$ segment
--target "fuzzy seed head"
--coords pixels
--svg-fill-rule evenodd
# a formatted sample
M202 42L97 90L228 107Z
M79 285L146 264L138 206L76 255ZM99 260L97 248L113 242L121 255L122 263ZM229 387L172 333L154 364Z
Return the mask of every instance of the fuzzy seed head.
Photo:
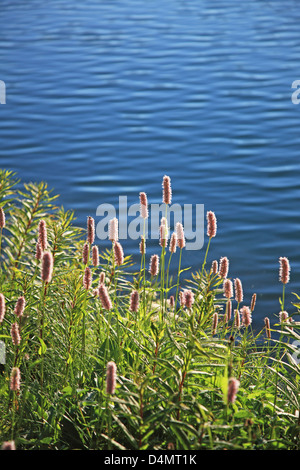
M227 278L228 279L225 279L223 284L224 294L227 299L231 299L233 296L233 285L231 280Z
M100 285L105 283L105 272L101 272L99 278L99 287Z
M250 308L246 306L243 306L241 310L242 322L243 326L248 327L252 322L252 317Z
M124 260L124 254L122 246L119 242L115 242L113 247L114 251L114 255L116 264L119 266L123 264Z
M238 329L242 326L241 325L240 313L236 308L235 312L234 321L234 327Z
M102 308L106 310L111 310L113 306L109 295L106 287L104 284L100 284L98 291L100 300L101 302Z
M159 272L159 259L158 255L155 254L151 256L150 261L150 266L149 271L152 276L157 276Z
M279 319L280 323L286 322L288 320L288 316L289 318L288 312L284 311L281 311L279 314Z
M11 372L10 379L10 390L15 391L16 391L20 390L21 376L20 371L18 367L13 367Z
M264 322L266 331L266 335L268 339L271 339L270 321L268 317L265 317Z
M170 177L165 175L163 178L163 185L162 183L163 191L163 203L167 204L171 204L172 195L171 182Z
M236 378L231 377L228 382L228 393L227 397L228 403L233 403L235 402L239 387L240 383L239 380L235 379Z
M92 274L91 270L87 265L84 272L83 281L83 285L86 290L89 290L91 288L92 282Z
M235 286L235 300L239 303L241 303L243 300L243 289L241 281L239 278L236 278L234 282Z
M135 290L131 293L130 300L130 311L133 312L137 312L139 308L139 292L136 290Z
M42 281L46 283L50 283L52 279L53 269L53 257L51 253L49 252L44 252L42 259L42 263L41 272Z
M194 302L194 295L192 291L190 290L186 290L184 294L185 300L185 305L187 308L191 308Z
M21 337L19 331L19 326L16 322L12 324L11 329L11 335L12 341L15 346L17 346L19 345L21 341Z
M226 304L226 314L225 321L228 322L230 321L232 314L232 304L231 300L228 300Z
M185 238L183 226L180 222L177 222L176 225L177 242L177 246L181 249L183 249L185 246Z
M86 242L83 247L82 254L82 261L84 265L87 265L88 263L89 257L90 247L88 242Z
M97 267L99 264L99 254L98 245L97 247L96 245L92 247L92 262L94 267Z
M19 318L23 315L26 304L26 302L24 296L20 296L22 297L19 297L16 303L14 311L15 315Z
M218 314L216 311L213 315L212 320L212 334L215 335L217 331L218 319Z
M112 395L115 393L116 383L116 378L117 368L115 362L111 361L107 363L106 383L106 393L110 395Z
M143 256L146 252L146 242L144 236L141 236L141 241L139 245L140 252Z
M3 229L5 227L6 223L5 215L4 211L2 207L0 207L0 229Z
M176 232L173 232L170 240L170 244L169 249L172 254L175 254L176 253L177 243L177 236Z
M179 292L179 296L180 304L183 308L185 305L185 296L183 291Z
M3 322L6 310L5 298L3 294L1 292L0 294L0 323L2 323Z
M109 225L109 238L112 243L113 243L117 242L119 238L118 231L118 219L116 218L114 218L110 220Z
M91 246L94 242L95 238L95 223L94 219L90 216L88 216L87 223L87 241Z
M41 247L42 251L44 251L46 250L48 245L47 236L47 228L45 220L40 220L38 228L39 235L38 236L38 241Z
M279 260L280 266L279 273L279 277L281 283L286 284L289 282L290 278L290 266L288 258L284 257L280 257Z
M217 220L215 215L214 212L210 211L208 212L207 213L207 234L209 238L212 238L216 236L217 230Z
M217 260L214 260L212 263L211 271L214 275L218 273L218 264Z
M5 441L2 445L1 450L16 450L15 442L13 441Z
M139 196L140 198L140 213L142 218L147 219L149 215L148 212L148 205L147 196L145 192L141 192Z
M254 293L251 300L251 304L250 309L252 313L254 309L256 304L257 295L258 294Z
M227 278L229 267L229 261L227 257L221 257L219 264L219 276L224 279Z
M43 251L41 246L39 242L36 243L36 248L35 257L37 260L41 260L42 259Z
M163 216L161 220L160 231L160 246L165 247L167 246L168 240L168 226L167 219L164 217Z

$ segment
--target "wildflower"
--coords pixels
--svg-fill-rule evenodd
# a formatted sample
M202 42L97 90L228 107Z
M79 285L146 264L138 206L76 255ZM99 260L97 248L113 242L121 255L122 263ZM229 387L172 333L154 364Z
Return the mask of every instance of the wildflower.
M286 311L282 311L279 313L279 317L280 323L288 321L287 320L289 315L288 314Z
M91 246L94 242L95 238L95 224L94 219L90 216L88 216L87 223L87 241Z
M49 252L44 252L42 259L41 277L43 282L47 283L51 282L52 278L53 270L53 258L51 253Z
M99 254L98 245L97 247L96 245L92 247L92 262L94 267L97 267L99 264Z
M236 378L231 377L228 382L228 392L227 397L228 403L234 403L236 399L236 398L240 383L239 380L235 379Z
M118 235L118 219L116 218L114 218L110 220L109 227L109 238L112 243L117 242L119 238Z
M5 315L6 307L5 302L5 298L3 294L1 292L0 294L0 322L1 324L3 320Z
M223 284L224 292L225 297L229 299L233 297L233 285L231 280L229 279L225 279Z
M1 450L16 450L15 442L13 441L5 441L2 445Z
M146 252L146 242L144 236L141 236L141 241L139 246L140 252L143 256Z
M15 391L21 390L20 389L21 375L18 367L13 367L11 372L10 379L10 390Z
M219 268L219 276L224 279L227 278L229 267L229 261L227 257L223 257L220 259Z
M122 246L117 240L114 244L114 253L116 264L119 266L123 264L124 260L124 254Z
M92 274L91 269L87 266L85 269L83 279L83 285L86 290L89 290L92 284Z
M139 307L139 294L137 290L135 290L131 293L130 302L130 311L135 312L137 312Z
M48 245L47 236L47 228L45 220L41 220L39 223L38 230L39 232L38 241L41 247L42 251L44 251L46 250Z
M98 291L102 306L105 310L111 310L112 308L112 303L106 287L104 284L100 284Z
M3 229L5 226L6 225L5 214L2 207L0 207L0 229Z
M243 300L243 290L241 280L238 278L236 278L234 282L235 286L235 300L239 303L241 303Z
M24 296L20 296L17 301L15 306L14 313L15 313L17 317L21 317L23 315L26 303Z
M148 205L147 196L145 192L141 192L139 196L140 196L140 211L141 217L145 219L148 218L149 214L148 213Z
M110 395L114 394L115 393L116 383L116 376L117 368L115 362L111 361L107 364L106 384L106 393Z
M243 306L241 310L242 320L242 324L246 327L250 326L250 325L252 322L252 318L250 308L246 306Z
M36 248L35 257L37 260L41 260L43 252L42 248L39 242L36 243Z
M265 317L264 321L265 325L266 333L268 339L271 339L271 333L270 326L270 322L268 317Z
M184 292L181 291L179 294L180 304L183 308L185 305L185 296Z
M234 323L235 328L239 329L241 325L240 316L240 314L238 310L236 308L235 312Z
M185 305L187 308L191 308L194 302L194 295L192 291L190 290L186 290L184 295L185 299Z
M232 303L229 299L226 304L226 314L225 321L227 322L231 319L232 311Z
M167 204L171 204L172 193L171 186L171 182L170 177L165 175L163 178L163 203Z
M88 264L89 256L89 252L90 248L88 242L86 242L83 247L82 254L82 260L83 264L87 265Z
M286 284L289 282L290 278L290 266L288 258L284 257L280 257L279 260L280 265L279 276L280 282L284 283L282 284Z
M212 330L212 334L215 335L217 331L218 319L218 314L216 311L213 315Z
M212 265L211 270L212 274L217 274L218 272L218 264L217 260L214 260L212 263Z
M167 219L164 217L163 216L161 220L160 231L160 246L165 247L167 246L168 236L168 226Z
M254 309L255 308L257 295L258 294L254 293L251 300L251 304L250 309L252 313Z
M105 282L105 273L103 272L101 272L99 278L99 287L100 285L100 284L104 284Z
M159 259L158 255L155 254L151 256L150 261L150 267L149 272L150 272L152 276L157 276L159 272Z
M175 304L175 299L173 295L171 295L169 301L171 309L172 308L174 308Z
M12 341L15 346L17 346L19 345L21 341L21 337L19 331L19 327L18 323L13 323L11 327L11 335Z
M179 222L177 222L176 225L177 242L177 246L181 249L183 249L185 246L185 241L184 230L182 224Z
M207 213L207 234L209 238L215 237L216 236L217 228L217 221L214 212L210 211L208 212Z
M172 254L176 253L177 241L177 236L176 232L173 232L171 237L169 249Z

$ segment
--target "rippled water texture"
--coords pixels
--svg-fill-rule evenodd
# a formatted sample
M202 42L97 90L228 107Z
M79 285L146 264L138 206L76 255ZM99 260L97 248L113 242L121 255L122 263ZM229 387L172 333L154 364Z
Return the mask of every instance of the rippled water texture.
M173 201L180 204L205 204L205 210L214 210L218 219L218 233L212 244L209 260L228 255L231 278L240 277L244 285L245 301L249 302L253 292L259 294L255 319L260 326L263 317L278 312L281 286L278 280L279 256L288 256L292 265L291 282L287 290L287 303L294 300L291 291L300 292L300 200L299 141L300 107L291 103L292 81L300 79L299 62L300 53L299 10L297 1L153 0L149 1L55 0L48 2L33 0L0 0L0 79L6 82L8 104L0 106L0 167L15 170L23 180L46 181L61 195L60 202L67 208L75 209L80 225L85 226L87 214L96 217L96 207L103 203L117 204L119 195L127 195L129 204L137 202L140 190L147 192L150 203L160 203L162 176L167 173L172 179ZM203 261L203 250L185 253L184 264L196 270ZM124 245L125 252L138 256L137 241L128 240ZM157 251L157 241L149 243L147 255Z

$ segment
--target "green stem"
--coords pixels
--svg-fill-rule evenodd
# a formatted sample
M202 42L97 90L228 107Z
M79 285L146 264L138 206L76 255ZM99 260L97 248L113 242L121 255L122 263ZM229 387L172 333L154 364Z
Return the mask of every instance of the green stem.
M178 297L179 287L180 274L181 264L182 252L182 248L180 249L179 262L178 268L177 283L176 293L175 302L175 307L174 311L176 312L177 308ZM174 314L174 318L175 320L175 316Z

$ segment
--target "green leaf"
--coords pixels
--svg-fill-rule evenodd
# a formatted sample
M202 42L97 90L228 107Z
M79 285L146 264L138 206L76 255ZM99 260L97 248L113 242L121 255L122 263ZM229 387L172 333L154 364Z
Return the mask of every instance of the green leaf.
M40 355L44 355L46 353L47 347L45 343L42 338L39 338L40 343L41 345L38 351L39 356Z

